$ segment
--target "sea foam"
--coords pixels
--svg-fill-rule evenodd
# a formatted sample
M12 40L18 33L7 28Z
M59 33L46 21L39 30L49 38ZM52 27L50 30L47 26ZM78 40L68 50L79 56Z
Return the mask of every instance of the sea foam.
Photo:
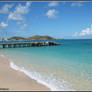
M15 63L11 61L10 63L10 67L15 70L21 71L22 72L32 79L36 80L37 82L41 84L46 86L52 90L50 91L71 91L75 89L72 89L68 83L63 80L59 79L61 80L57 80L53 77L52 79L52 77L48 77L48 79L46 75L45 76L40 74L39 72L34 71L30 72L25 69L24 67L20 67L14 64Z

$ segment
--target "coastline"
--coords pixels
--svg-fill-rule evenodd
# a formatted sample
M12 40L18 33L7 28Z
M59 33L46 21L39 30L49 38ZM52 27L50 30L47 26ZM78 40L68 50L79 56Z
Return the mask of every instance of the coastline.
M22 72L20 71L15 70L10 67L10 63L7 57L5 57L2 55L0 55L0 90L12 90L10 91L15 90L16 91L17 90L21 90L19 91L24 90L22 91L26 90L33 91L31 90L36 91L36 90L39 91L37 90L41 91L39 90L44 91L49 91L51 90L47 87L39 83L35 80L30 78Z

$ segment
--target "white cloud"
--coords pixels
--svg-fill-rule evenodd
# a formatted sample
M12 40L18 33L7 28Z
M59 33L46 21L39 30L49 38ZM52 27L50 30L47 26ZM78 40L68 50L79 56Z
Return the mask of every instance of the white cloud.
M80 37L92 35L92 24L90 27L85 29L80 32L81 33L75 32L73 35L73 37Z
M79 35L79 36L83 36L92 35L92 30L89 28L85 28L87 29L82 30Z
M51 2L47 5L50 7L54 7L59 5L59 3L54 1Z
M58 13L58 11L54 9L52 9L48 10L48 12L46 14L47 17L48 15L48 18L54 18L58 16L56 16Z
M0 9L0 13L2 14L5 14L9 13L9 9L13 7L13 6L14 5L6 4Z
M8 17L8 19L13 20L23 20L23 18L22 14L26 13L28 11L25 11L26 7L21 6L23 5L18 5L15 9L15 11L10 13Z
M8 17L9 20L23 20L23 16L22 18L21 14L18 14L14 12L15 13L11 12Z
M75 2L70 5L72 6L76 6L80 7L84 5L80 2Z
M9 25L3 22L1 22L0 25L1 28L5 28Z
M29 12L29 8L31 4L30 2L27 2L26 5L23 5L19 4L12 13L11 11L8 17L9 20L23 20L24 19L23 15L28 13Z

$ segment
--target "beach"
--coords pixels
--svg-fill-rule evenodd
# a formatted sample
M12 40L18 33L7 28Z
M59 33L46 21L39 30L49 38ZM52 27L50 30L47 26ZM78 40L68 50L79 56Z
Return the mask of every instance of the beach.
M45 86L38 83L34 80L25 75L24 73L16 70L11 69L10 67L10 63L8 59L9 58L7 58L2 55L0 55L0 90L16 90L14 91L19 90L24 90L22 91L27 90L32 90L30 91L35 90L44 90L46 91L51 90Z

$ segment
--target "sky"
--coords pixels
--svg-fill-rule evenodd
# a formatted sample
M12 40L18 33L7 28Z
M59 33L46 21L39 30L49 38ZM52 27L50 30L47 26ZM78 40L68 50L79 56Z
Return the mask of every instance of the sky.
M0 2L0 38L8 38L13 36L17 36L28 37L36 35L48 35L56 38L73 39L92 39L92 2L84 1L59 1L38 1L40 2L34 1L23 1L25 2L20 1L12 2L13 1L7 2L8 1L4 2Z

